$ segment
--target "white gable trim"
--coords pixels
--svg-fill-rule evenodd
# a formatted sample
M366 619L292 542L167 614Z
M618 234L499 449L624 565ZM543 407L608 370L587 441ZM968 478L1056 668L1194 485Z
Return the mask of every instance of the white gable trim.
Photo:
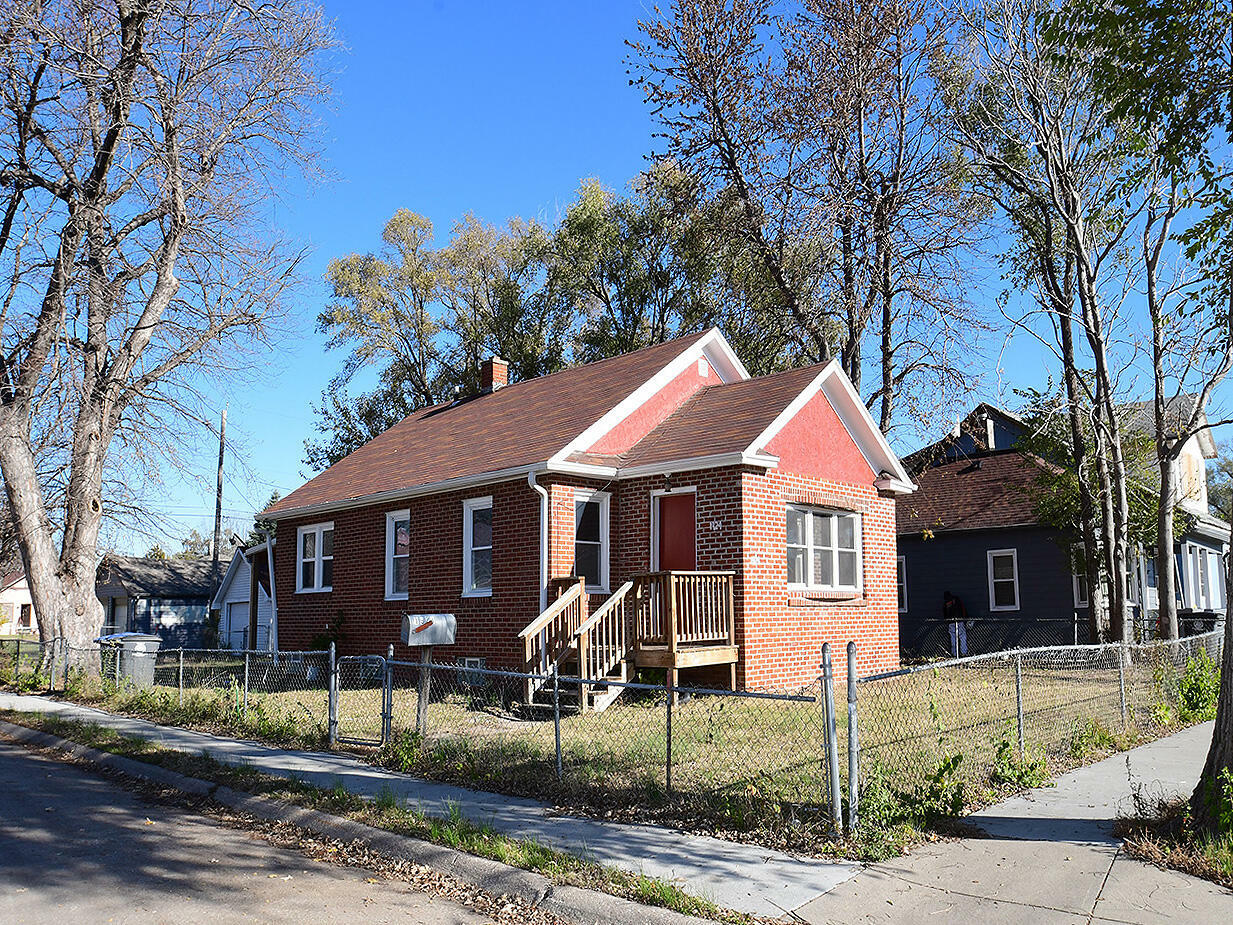
M627 418L700 358L707 360L725 384L750 378L750 375L718 328L711 328L705 335L678 355L659 371L572 440L549 460L550 465L562 462L575 452L585 451Z
M217 592L211 603L211 610L221 610L221 603L225 598L239 566L239 562L245 558L242 549L237 547L234 551L226 572Z
M875 474L875 486L882 490L898 493L910 493L916 488L898 457L890 447L853 386L836 359L831 361L780 413L764 431L744 450L747 455L763 453L766 446L820 391L826 397L853 441Z

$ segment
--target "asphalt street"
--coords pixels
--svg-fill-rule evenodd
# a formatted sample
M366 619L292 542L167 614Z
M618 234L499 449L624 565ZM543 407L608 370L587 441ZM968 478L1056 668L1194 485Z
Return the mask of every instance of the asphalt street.
M0 740L0 922L57 925L72 923L317 923L350 922L448 925L492 921L471 908L417 889L405 882L383 880L370 871L313 860L300 852L278 847L253 833L225 826L208 816L146 800L110 780Z

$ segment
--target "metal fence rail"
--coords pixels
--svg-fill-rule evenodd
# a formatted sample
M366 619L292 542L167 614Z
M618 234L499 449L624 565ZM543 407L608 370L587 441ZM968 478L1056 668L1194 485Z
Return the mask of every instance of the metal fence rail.
M929 779L946 759L961 756L963 776L980 780L1011 755L1016 758L1077 759L1083 751L1130 727L1151 731L1176 718L1179 682L1200 650L1219 666L1223 634L1210 633L1171 642L1029 648L917 666L864 678L856 684L860 734L859 764L862 774L879 773L903 787Z
M674 687L668 682L623 682L396 659L387 654L335 657L334 650L301 653L166 649L155 654L147 683L132 680L143 669L110 646L71 651L57 641L0 643L0 687L62 691L72 698L189 723L237 722L239 728L278 737L313 729L330 743L379 748L378 761L409 773L621 813L673 806L745 829L774 828L824 835L840 832L845 804L849 832L857 823L860 782L875 773L901 794L934 780L945 761L964 779L982 783L1010 759L1076 762L1079 750L1131 726L1152 733L1180 719L1182 693L1201 653L1219 665L1223 636L1212 633L1176 641L1134 645L1034 647L939 662L857 679L855 643L847 646L847 715L843 715L844 690L836 703L829 645L818 683L799 691L735 691ZM86 675L100 688L80 688Z

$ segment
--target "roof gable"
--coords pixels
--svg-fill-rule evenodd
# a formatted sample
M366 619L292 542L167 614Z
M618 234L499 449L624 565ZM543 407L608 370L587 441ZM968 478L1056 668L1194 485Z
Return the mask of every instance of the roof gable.
M1014 451L999 453L947 462L925 469L917 477L918 493L898 508L898 533L911 534L925 531L969 530L1031 525L1039 523L1033 488L1044 461Z

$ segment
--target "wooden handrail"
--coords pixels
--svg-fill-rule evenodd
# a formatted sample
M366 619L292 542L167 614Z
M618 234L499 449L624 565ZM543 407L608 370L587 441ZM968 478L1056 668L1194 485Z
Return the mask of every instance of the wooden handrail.
M574 634L575 638L580 636L589 631L612 609L623 600L632 589L635 583L631 580L626 582L615 591L578 629Z
M583 584L580 582L575 584L559 598L551 604L534 620L518 634L519 638L526 638L540 631L575 601L584 593Z

